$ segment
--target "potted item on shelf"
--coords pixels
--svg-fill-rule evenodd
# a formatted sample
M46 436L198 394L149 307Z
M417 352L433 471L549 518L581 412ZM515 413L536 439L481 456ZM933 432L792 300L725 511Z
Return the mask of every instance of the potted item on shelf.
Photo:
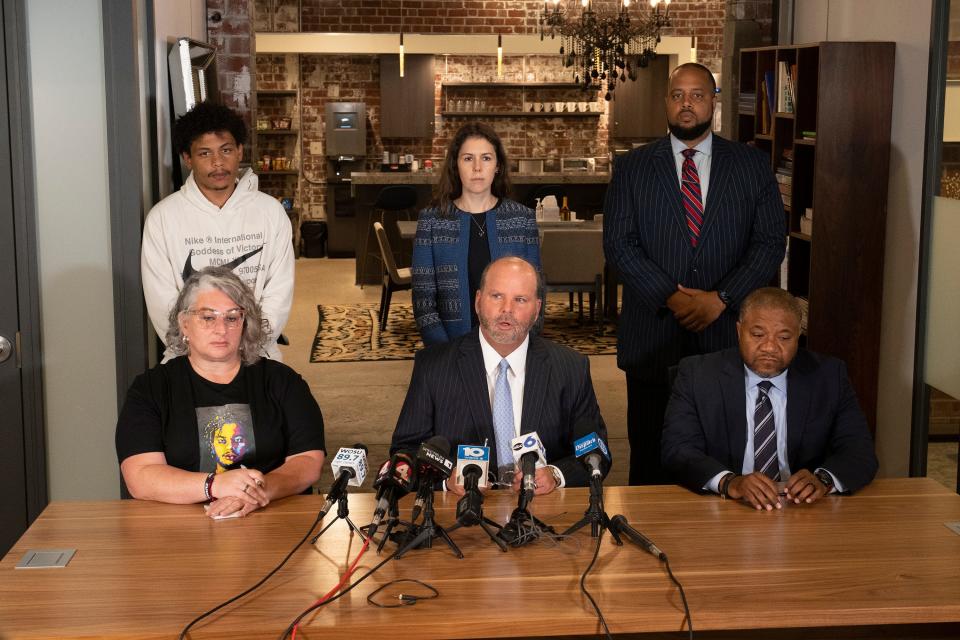
M292 118L284 116L286 117L273 118L273 125L274 129L283 130L288 130L291 128Z
M265 117L258 117L256 125L257 130L266 130L270 128L271 122L269 118Z

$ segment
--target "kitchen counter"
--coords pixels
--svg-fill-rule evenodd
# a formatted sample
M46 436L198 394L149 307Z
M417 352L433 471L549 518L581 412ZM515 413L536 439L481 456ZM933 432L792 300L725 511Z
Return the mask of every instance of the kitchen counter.
M510 177L511 182L516 185L569 184L573 185L584 184L608 184L610 177L609 173L602 172L549 172L530 174L511 172ZM439 172L430 173L420 172L352 172L352 185L435 185L439 179Z

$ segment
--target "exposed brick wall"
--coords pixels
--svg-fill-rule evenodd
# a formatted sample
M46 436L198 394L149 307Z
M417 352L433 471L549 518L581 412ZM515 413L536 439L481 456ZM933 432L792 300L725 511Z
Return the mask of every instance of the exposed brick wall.
M404 30L411 33L483 33L532 34L539 33L539 17L543 7L543 0L403 0L402 22ZM302 31L307 32L338 32L399 33L401 26L401 0L302 0ZM664 30L664 35L697 36L700 62L719 72L727 0L674 0L670 5L671 26ZM616 11L620 0L594 0L594 10L600 12ZM276 22L277 31L297 30L291 22ZM257 10L269 11L270 0L256 0ZM640 0L633 11L635 17L649 6L644 0ZM574 6L573 0L565 0L565 6Z
M376 56L301 56L299 69L291 68L289 56L258 56L256 65L249 51L253 31L399 33L401 21L401 0L207 0L210 39L220 47L220 82L225 103L238 109L249 119L249 100L234 88L243 84L242 69L257 67L252 83L257 88L295 88L302 82L302 113L297 114L305 143L295 151L275 140L260 145L260 149L294 158L303 168L299 200L308 215L317 216L325 208L325 157L309 154L309 142L323 139L323 114L326 101L364 100L368 110L368 166L375 169L385 145L379 137L379 67ZM543 0L402 0L403 31L414 33L538 33ZM606 104L600 118L490 118L490 122L502 136L511 157L537 156L551 158L574 154L604 156L610 145ZM700 62L719 73L721 65L723 26L728 19L753 19L769 32L773 0L674 0L670 6L671 25L663 35L696 36ZM442 111L447 97L439 85L445 80L492 79L493 58L436 57L436 109ZM387 150L413 153L419 160L430 157L438 162L455 129L468 120L464 117L438 117L433 141L388 139ZM520 90L502 89L475 94L461 89L453 98L486 100L488 110L507 109L508 103L520 102ZM527 63L541 82L554 70L558 81L569 72L559 67L559 56L527 56ZM277 196L290 194L290 179L275 177L262 180L262 189ZM554 90L546 96L527 95L527 101L587 100L576 91L571 97ZM288 108L281 102L262 103L260 112L274 116ZM597 11L609 11L617 6L618 0L593 0ZM216 25L209 18L219 11L221 19ZM518 59L507 58L508 71ZM645 10L647 2L636 3Z

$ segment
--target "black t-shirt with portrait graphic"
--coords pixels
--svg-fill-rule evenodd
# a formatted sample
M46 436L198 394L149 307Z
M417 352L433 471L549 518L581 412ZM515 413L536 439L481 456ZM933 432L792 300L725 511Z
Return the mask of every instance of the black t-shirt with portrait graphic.
M118 460L144 452L164 452L168 464L189 471L221 471L245 466L266 473L280 466L287 456L306 451L325 449L322 414L305 381L294 371L281 363L263 359L253 365L243 366L231 383L220 384L209 381L196 374L185 357L178 357L139 376L129 390L118 420L116 438Z

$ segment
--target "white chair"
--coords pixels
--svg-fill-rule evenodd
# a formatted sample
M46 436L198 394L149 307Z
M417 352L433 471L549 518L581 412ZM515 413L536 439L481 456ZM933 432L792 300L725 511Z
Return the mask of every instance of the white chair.
M541 253L542 270L547 291L565 291L579 293L579 321L583 323L583 292L589 292L590 321L597 320L598 335L602 335L604 324L603 307L602 303L604 259L602 236L602 228L591 228L565 229L547 228L542 230Z

